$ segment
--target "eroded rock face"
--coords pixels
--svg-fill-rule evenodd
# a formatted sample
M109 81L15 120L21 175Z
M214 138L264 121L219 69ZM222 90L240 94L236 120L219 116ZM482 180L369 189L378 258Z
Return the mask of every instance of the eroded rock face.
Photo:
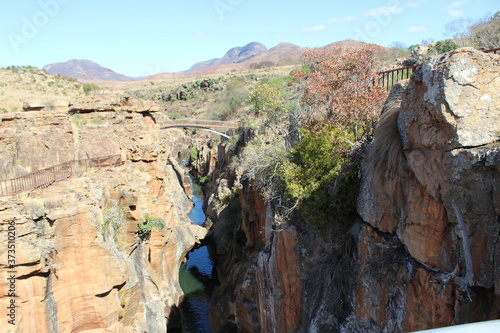
M300 317L302 310L300 273L298 255L296 251L298 245L297 232L293 226L277 226L270 209L254 191L247 196L240 191L238 202L233 201L222 212L212 230L212 237L217 240L217 254L220 259L217 271L222 284L215 292L212 298L210 317L212 330L216 332L228 331L236 327L243 332L289 332L299 327ZM243 208L239 220L238 213L226 211L234 209L239 203Z
M366 325L373 319L387 329L397 328L407 331L496 318L500 315L498 293L498 259L499 211L500 149L497 142L500 138L500 57L465 48L432 58L420 67L404 89L397 125L401 139L407 168L400 180L403 185L403 196L400 207L401 215L386 213L392 210L380 189L371 187L371 174L366 173L359 200L360 214L367 223L360 237L360 258L367 256L374 260L385 256L369 254L374 248L383 245L377 232L390 232L384 237L392 237L396 243L400 242L407 252L405 261L395 265L402 273L386 286L388 295L378 293L373 286L377 281L375 273L365 272L369 265L361 260L361 273L356 293L358 319ZM388 314L375 314L372 309L383 304L398 314L399 320L395 323ZM471 297L469 302L463 281L468 271L473 273L473 283L468 287ZM465 228L460 226L453 204L457 205L463 217ZM463 230L471 243L470 249L464 249ZM466 256L472 258L472 267L467 267ZM382 264L379 271L386 273L389 269ZM382 136L374 140L385 140Z
M175 161L169 157L176 153L174 141L181 131L163 132L150 124L139 106L133 111L121 110L86 113L78 116L59 112L39 112L2 115L0 144L14 143L17 156L26 157L25 165L34 169L53 164L55 155L64 160L115 154L120 154L125 162L122 166L92 171L16 197L0 198L0 266L3 273L7 265L7 229L9 224L16 225L16 301L17 305L16 322L13 332L134 332L138 331L165 332L174 307L178 305L183 294L177 281L180 264L188 251L206 235L206 229L192 224L187 215L192 205L177 176ZM138 224L147 216L164 219L165 226L162 230L153 229L148 237L138 237ZM2 278L0 285L0 303L9 302L7 280ZM1 307L0 316L7 318L6 307ZM22 127L33 131L15 131Z
M500 318L499 280L500 185L500 90L498 86L500 70L500 57L469 49L461 49L432 59L422 65L408 83L401 86L395 117L384 117L392 120L390 140L398 140L398 147L384 157L399 152L400 170L394 177L384 172L372 173L366 160L358 203L358 211L362 219L354 224L350 231L340 234L311 230L294 216L291 223L283 223L273 214L272 203L263 201L252 187L227 170L229 153L219 159L210 188L207 211L213 223L212 235L217 244L218 272L222 283L212 302L212 328L216 331L228 331L236 328L244 332L408 332L456 324ZM374 177L385 174L395 186L374 188ZM465 228L461 224L453 207L455 203L463 217ZM221 194L234 187L239 189L229 198ZM464 249L463 232L471 243L470 249ZM472 284L463 283L471 270L473 277ZM384 138L375 136L375 141L387 143ZM470 267L465 257L473 258Z

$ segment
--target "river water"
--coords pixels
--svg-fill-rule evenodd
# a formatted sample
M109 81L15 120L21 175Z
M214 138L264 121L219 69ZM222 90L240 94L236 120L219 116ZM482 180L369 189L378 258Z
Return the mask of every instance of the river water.
M180 308L182 323L182 332L188 333L195 332L211 332L208 317L211 294L216 285L212 276L213 266L213 262L206 246L194 250L188 254L188 260L186 264L182 264L179 275L180 284L184 292L185 296ZM192 182L194 207L189 215L194 224L202 225L205 220L205 215L202 208L203 204L203 196L201 187Z

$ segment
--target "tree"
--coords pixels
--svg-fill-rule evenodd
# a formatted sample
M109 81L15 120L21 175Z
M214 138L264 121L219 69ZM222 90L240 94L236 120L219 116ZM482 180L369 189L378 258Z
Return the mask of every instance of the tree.
M493 16L486 20L478 22L470 27L470 38L473 45L478 48L483 49L489 49L500 48L500 11L494 14Z
M459 45L452 40L450 39L449 39L442 41L438 41L435 45L435 49L438 54L448 52L456 49L460 47Z
M333 125L327 125L318 131L302 129L302 139L291 151L290 161L283 165L284 182L286 193L301 213L306 222L315 227L339 227L350 223L355 210L355 199L359 182L359 171L357 167L348 166L350 158L347 153L352 149L353 135L343 129Z
M446 25L447 34L452 37L454 42L461 46L472 46L484 50L489 49L500 48L500 12L498 12L486 19L480 20L474 23L470 18L463 18L452 21Z
M252 108L256 115L262 115L266 116L266 120L272 123L278 121L281 117L286 111L283 105L283 103L280 90L268 84L261 84L252 90L249 95L249 101L252 106Z
M353 137L335 126L330 125L323 128L319 131L303 130L302 140L292 150L292 163L288 165L285 171L286 187L287 192L293 197L300 199L310 197L314 191L327 182L332 182L338 174L345 159L344 154L350 150Z
M446 30L446 34L450 37L461 47L469 46L471 45L470 34L470 28L473 24L471 18L460 18L450 22L446 24L445 28Z
M314 119L309 119L310 124L314 126L320 123L329 123L344 127L355 135L355 141L368 137L371 133L375 121L379 115L388 93L384 88L375 84L379 77L378 73L380 61L378 57L382 50L379 46L369 44L357 50L351 48L339 50L344 52L338 55L334 55L317 50L310 50L306 51L304 59L311 64L311 72L307 77L307 86L304 93L303 102L317 110L312 114Z

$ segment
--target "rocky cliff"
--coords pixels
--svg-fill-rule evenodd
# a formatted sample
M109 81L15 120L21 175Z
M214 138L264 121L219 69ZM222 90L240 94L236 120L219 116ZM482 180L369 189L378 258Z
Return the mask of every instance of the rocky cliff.
M499 280L500 185L500 86L500 57L468 49L461 49L429 60L419 68L408 83L396 86L388 101L364 163L361 188L358 198L359 217L348 230L315 231L301 222L300 213L286 222L275 214L274 203L264 201L253 185L227 170L233 151L222 148L207 197L207 213L213 225L211 235L216 242L217 266L221 284L212 301L212 327L214 331L273 332L406 332L449 325L500 318Z
M433 58L420 67L405 87L396 87L392 97L400 90L400 109L393 123L399 135L400 152L391 157L402 165L399 172L381 174L372 168L367 168L358 202L358 210L364 221L358 240L360 272L355 293L357 322L361 327L375 320L381 329L409 331L498 318L500 314L498 259L500 254L498 245L499 229L500 132L500 57L486 54L470 49L462 49ZM387 132L382 131L375 135L374 144L391 145L386 140ZM393 184L401 191L392 191L384 186L372 186L385 182ZM401 259L390 246L398 246L405 254L405 260ZM391 263L390 267L381 264L375 272L369 268L378 261ZM377 276L391 277L392 283L388 284ZM384 305L384 311L374 311L377 304ZM387 154L386 161L379 164L382 169L391 158ZM381 156L370 156L374 161Z
M3 178L19 172L25 172L72 159L119 154L125 162L122 166L90 171L40 189L12 197L0 198L0 266L2 273L0 284L0 304L16 303L15 325L1 323L9 332L134 332L138 331L165 332L175 317L175 309L183 295L178 282L179 267L187 252L206 235L206 229L192 224L186 214L192 206L181 184L182 177L174 159L185 139L181 130L160 131L154 122L163 116L154 107L128 98L114 101L87 101L71 106L67 111L5 114L1 115L0 138ZM162 218L164 226L142 234L138 234L138 225ZM9 227L15 228L14 245L14 263L8 261ZM16 278L14 286L9 283L6 271L13 271ZM11 311L2 305L0 315L4 320ZM9 296L9 291L13 286L16 297Z

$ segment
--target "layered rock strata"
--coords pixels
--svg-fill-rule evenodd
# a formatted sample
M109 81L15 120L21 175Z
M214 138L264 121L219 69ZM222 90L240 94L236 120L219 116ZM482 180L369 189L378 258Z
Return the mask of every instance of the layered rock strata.
M120 102L104 103L97 113L86 107L84 113L52 112L36 112L2 115L0 144L7 148L1 158L8 164L14 154L22 163L21 170L32 170L67 160L115 154L121 155L125 165L99 170L94 170L18 196L0 198L0 265L2 276L0 283L0 304L6 304L14 299L17 306L15 325L1 325L12 332L135 332L139 331L165 332L183 295L178 282L179 267L187 252L206 235L206 229L192 224L186 214L192 206L175 170L178 166L172 157L178 152L177 137L183 138L180 130L162 132L154 125L153 109L127 99ZM8 262L7 242L9 226L15 226L15 263L12 268ZM164 228L153 228L150 233L138 234L138 225L158 217L164 221ZM9 297L8 268L16 273L15 298ZM0 312L1 318L7 318L7 306L2 306Z

